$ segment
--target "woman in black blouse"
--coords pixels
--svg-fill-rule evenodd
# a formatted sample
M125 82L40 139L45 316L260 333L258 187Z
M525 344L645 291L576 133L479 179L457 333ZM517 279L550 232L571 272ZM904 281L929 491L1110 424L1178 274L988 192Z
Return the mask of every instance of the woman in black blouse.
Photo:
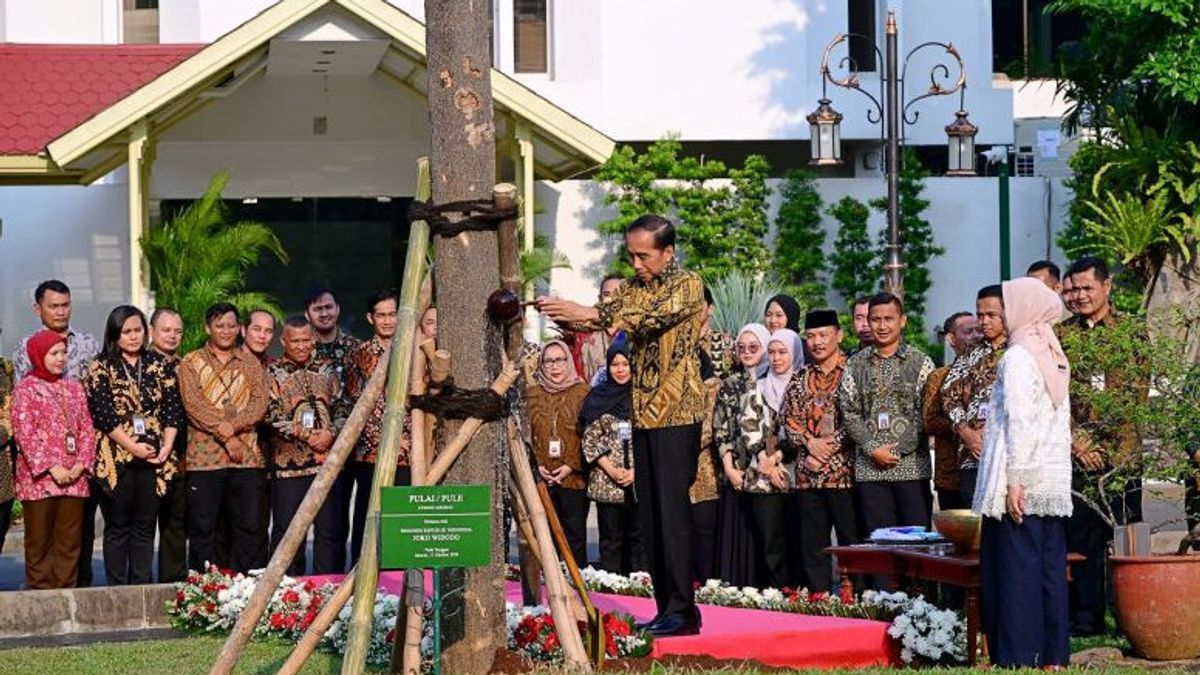
M109 585L150 583L156 521L160 498L178 471L178 462L174 447L176 435L184 420L174 365L165 357L146 348L148 331L145 316L135 307L124 305L116 307L108 316L102 353L91 363L85 381L89 409L100 437L97 455L96 478L102 490L101 505L104 516L104 562Z

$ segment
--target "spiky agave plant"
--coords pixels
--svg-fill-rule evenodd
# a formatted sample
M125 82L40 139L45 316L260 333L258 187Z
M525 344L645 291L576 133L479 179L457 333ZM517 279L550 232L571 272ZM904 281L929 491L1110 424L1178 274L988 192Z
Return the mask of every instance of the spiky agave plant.
M181 350L185 351L197 348L205 341L204 314L208 307L218 302L231 302L243 312L261 307L280 317L282 311L272 297L264 293L244 290L248 273L258 262L264 253L271 253L286 264L288 257L276 235L265 224L249 221L229 222L229 209L220 196L229 179L229 172L224 170L213 177L204 195L187 207L170 221L154 227L139 242L147 259L158 306L175 308L183 319L185 329Z
M774 285L769 280L740 272L733 272L708 284L714 300L712 323L713 329L735 335L745 325L752 322L761 322L767 301L778 292Z

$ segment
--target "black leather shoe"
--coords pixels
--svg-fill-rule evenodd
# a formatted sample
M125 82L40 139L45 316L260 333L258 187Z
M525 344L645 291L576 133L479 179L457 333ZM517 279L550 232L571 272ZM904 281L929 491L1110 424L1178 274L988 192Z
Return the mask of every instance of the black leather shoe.
M669 615L656 625L647 629L654 637L669 637L695 635L700 632L701 622L698 613L689 613L683 614L675 614Z
M647 621L635 623L635 629L641 630L652 631L654 627L661 623L665 617L661 615L658 615Z

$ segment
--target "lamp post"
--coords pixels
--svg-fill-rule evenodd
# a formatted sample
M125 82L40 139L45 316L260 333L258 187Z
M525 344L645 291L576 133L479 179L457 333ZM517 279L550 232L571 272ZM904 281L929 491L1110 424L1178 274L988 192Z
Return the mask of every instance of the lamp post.
M903 296L903 265L900 232L899 194L900 148L903 142L904 127L917 123L919 111L908 112L914 104L926 98L959 94L960 104L955 120L945 128L948 139L949 162L947 176L974 176L974 137L979 129L968 120L964 106L966 75L962 59L952 44L933 41L920 44L907 52L901 61L898 52L898 30L894 11L889 11L886 24L886 40L883 52L867 36L855 33L837 34L826 47L821 64L822 94L816 110L807 117L810 124L812 153L810 165L821 166L842 164L840 123L844 116L833 109L827 95L828 84L856 91L869 98L875 107L866 111L869 123L881 125L881 137L886 146L885 174L887 185L887 258L884 269L887 290L899 297ZM840 80L832 74L829 62L833 49L850 38L868 41L884 74L880 80L879 99L862 88L857 64L851 56L844 56L837 66L849 70ZM945 63L936 63L929 71L930 84L925 92L904 102L904 87L909 61L918 51L941 47L957 67L957 77L950 86L951 68Z

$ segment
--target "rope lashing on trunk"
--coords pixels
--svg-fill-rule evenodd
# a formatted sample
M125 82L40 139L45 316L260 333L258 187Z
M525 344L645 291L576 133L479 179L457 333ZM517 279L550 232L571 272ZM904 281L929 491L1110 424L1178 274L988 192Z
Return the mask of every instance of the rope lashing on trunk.
M500 222L517 217L519 210L515 205L498 209L491 199L476 199L449 202L435 205L424 202L415 201L410 205L409 216L412 221L423 220L428 224L431 234L446 237L452 237L467 231L494 231L498 229ZM449 214L457 214L459 218L451 220Z
M486 388L470 390L457 388L453 382L453 378L448 378L440 387L439 393L410 396L410 404L413 409L419 409L432 414L442 419L464 420L470 418L476 418L486 423L501 419L509 414L509 405L505 398L497 394L491 388Z

